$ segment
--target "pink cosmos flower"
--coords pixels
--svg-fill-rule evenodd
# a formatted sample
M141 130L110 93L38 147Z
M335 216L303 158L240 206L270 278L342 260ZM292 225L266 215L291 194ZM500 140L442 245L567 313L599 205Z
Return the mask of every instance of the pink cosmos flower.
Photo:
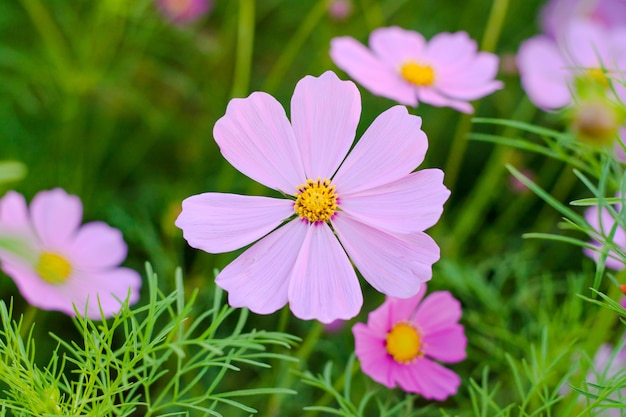
M82 215L82 205L80 199L58 188L48 191L42 191L33 198L29 211L23 195L10 191L0 201L0 229L4 235L20 243L20 251L0 249L0 260L3 271L13 279L24 298L32 305L45 310L58 310L70 315L75 315L74 305L79 313L85 312L88 317L96 319L101 318L100 308L107 318L119 311L124 300L134 303L138 300L141 278L136 271L118 266L126 257L127 247L120 232L102 222L93 222L80 226Z
M210 11L212 7L212 0L156 0L157 5L162 14L174 24L177 25L183 25L191 23L199 19Z
M436 106L447 106L466 113L473 113L473 108L468 102L485 96L503 87L502 81L493 80L498 70L498 57L490 53L477 52L477 44L464 32L438 34L427 43L422 34L396 27L374 29L369 38L369 49L351 37L339 37L331 41L330 55L334 63L375 95L386 97L406 105L417 106L420 101Z
M551 0L541 9L541 24L543 32L556 40L566 29L571 22L580 19L588 20L594 22L607 28L612 28L622 26L626 26L626 1L622 0Z
M410 297L418 292L422 283L431 278L431 267L439 258L439 247L424 231L436 223L449 194L443 183L443 172L435 168L412 172L423 160L428 145L419 117L409 115L405 107L395 106L377 117L350 153L361 111L359 91L352 82L339 80L330 70L319 77L307 76L298 82L291 101L291 123L278 102L269 94L254 92L248 98L231 100L223 117L215 123L214 136L223 156L236 168L249 177L283 194L286 198L207 193L186 198L176 222L190 246L212 253L232 251L258 241L218 274L216 283L229 293L229 303L236 307L247 307L255 313L270 314L288 303L294 314L301 319L316 319L325 323L355 317L362 304L362 293L352 262L376 290L398 297Z
M557 41L543 35L531 38L521 45L518 55L518 64L522 85L531 100L541 109L557 109L572 103L572 92L575 87L575 81L585 81L592 82L608 91L613 87L621 101L626 100L626 87L619 82L626 80L626 27L608 29L589 21L577 20L568 25L562 37ZM611 83L611 78L618 81Z
M456 393L460 384L460 379L457 374L434 361L453 363L461 361L466 357L466 339L463 326L458 323L462 314L460 303L447 291L434 292L422 300L426 290L425 284L418 294L408 299L397 299L388 297L380 307L369 314L367 325L358 322L353 328L355 340L355 353L359 360L363 371L377 382L391 388L398 386L405 391L420 394L425 398L443 401L449 396Z
M622 344L621 348L612 346L611 344L604 344L599 347L593 360L593 369L587 376L587 389L593 390L591 393L600 394L597 385L604 386L612 378L622 376L626 376L626 345ZM606 407L602 407L603 413L600 415L610 417L620 417L622 408L618 405L626 403L626 388L617 388L606 398L600 402L610 406ZM617 407L612 407L608 404L615 404ZM596 410L600 410L599 406Z
M584 253L598 263L600 256L599 251L603 246L598 239L611 241L619 248L626 253L626 232L623 228L616 224L614 217L608 209L603 207L601 210L599 206L591 206L585 212L585 218L588 224L598 233L598 237L590 243L597 249L584 248ZM605 263L606 267L616 270L622 270L625 266L622 260L624 258L613 250L609 250ZM614 206L615 210L619 213L621 210L621 205L619 204Z

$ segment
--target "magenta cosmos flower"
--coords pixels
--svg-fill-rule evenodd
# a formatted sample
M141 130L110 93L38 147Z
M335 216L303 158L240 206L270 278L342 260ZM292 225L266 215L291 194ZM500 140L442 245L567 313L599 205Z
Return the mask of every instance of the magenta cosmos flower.
M626 253L626 231L618 225L610 211L606 208L597 206L591 206L585 212L585 218L587 222L598 234L591 244L595 249L585 248L584 253L598 263L600 256L600 251L604 245L599 241L607 241L611 242L624 253ZM625 266L623 262L624 256L619 254L614 250L609 250L606 258L605 265L609 268L616 270L622 270ZM614 206L615 210L619 213L621 210L621 203Z
M355 353L361 364L363 372L379 383L391 388L398 386L406 392L417 393L428 399L443 400L456 393L460 384L460 379L457 374L434 361L453 363L466 359L466 339L463 326L458 323L462 314L460 303L446 291L434 292L422 300L426 290L425 284L418 294L408 299L397 299L389 297L380 307L369 314L367 324L357 323L353 328L355 340Z
M23 196L15 192L8 192L0 201L0 231L18 244L15 251L0 249L0 259L4 272L12 278L23 296L31 305L47 310L58 310L70 315L75 315L74 306L79 313L85 312L89 318L101 319L100 309L108 317L119 311L124 300L133 303L138 301L141 278L136 271L118 266L126 257L127 247L120 232L102 222L92 222L81 226L82 206L79 198L68 194L61 189L40 192L33 198L29 210Z
M163 15L175 25L183 25L191 23L199 19L209 12L212 7L213 0L156 0L159 9Z
M246 98L231 100L223 117L216 122L214 136L223 156L236 168L249 177L282 193L287 199L215 193L201 194L184 199L182 212L176 222L190 246L212 253L229 252L259 240L224 269L216 279L217 284L229 293L229 303L236 307L247 307L255 313L270 314L288 303L295 316L304 319L317 319L325 323L355 317L363 303L360 286L351 261L371 285L380 292L398 297L410 297L418 292L422 283L431 278L431 265L439 259L439 247L424 231L436 223L450 192L443 186L443 172L435 168L412 172L423 160L428 145L419 117L409 115L405 107L393 107L377 117L350 153L361 111L359 91L352 82L339 80L333 72L326 72L318 78L307 76L298 82L291 101L291 124L280 104L270 95L258 91Z
M592 82L604 88L609 92L614 89L621 101L626 100L626 87L622 84L626 78L626 27L608 29L590 21L576 20L567 25L561 38L556 41L544 35L531 38L522 44L518 53L518 64L522 85L531 100L541 109L557 109L572 103L572 93L575 89L575 81Z
M421 34L397 27L374 29L369 38L369 49L351 37L339 37L331 41L330 55L334 63L375 95L386 97L406 105L417 106L420 101L436 106L447 106L466 113L473 113L473 107L467 102L483 97L503 87L502 82L494 80L498 67L498 59L495 55L484 52L477 52L477 44L464 32L438 34L427 43Z

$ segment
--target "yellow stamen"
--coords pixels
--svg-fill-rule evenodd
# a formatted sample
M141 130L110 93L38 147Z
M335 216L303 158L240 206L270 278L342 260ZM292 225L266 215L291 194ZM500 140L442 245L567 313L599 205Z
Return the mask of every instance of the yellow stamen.
M435 79L435 73L433 69L430 65L422 65L417 63L413 61L409 61L401 66L400 71L403 78L409 82L417 86L429 86L433 84Z
M301 219L306 219L311 223L328 221L337 210L338 206L337 201L338 196L335 191L335 186L331 184L331 180L318 178L316 182L308 178L307 183L298 186L298 192L294 206L294 210Z
M422 356L421 347L421 338L417 331L414 327L407 323L400 322L395 325L387 335L386 342L386 350L393 358L397 363L406 364L411 362L417 357Z
M605 88L609 88L609 81L604 70L600 68L592 68L588 69L586 74L588 78L597 84Z
M35 270L44 281L53 284L62 284L68 279L72 271L72 266L65 258L57 254L49 252L43 252L40 256L39 260L35 268Z

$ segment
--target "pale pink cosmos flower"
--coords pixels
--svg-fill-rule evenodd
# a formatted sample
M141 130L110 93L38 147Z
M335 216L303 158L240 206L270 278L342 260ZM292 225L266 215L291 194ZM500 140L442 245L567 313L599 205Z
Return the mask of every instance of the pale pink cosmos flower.
M584 216L587 222L598 234L595 239L592 240L591 244L595 249L584 248L584 253L596 262L599 261L603 244L599 241L610 241L623 252L626 252L626 231L618 224L610 211L606 207L592 206L585 211ZM616 270L621 270L625 267L622 256L613 250L609 250L605 263L606 267ZM612 206L618 214L621 214L621 204L617 204Z
M523 87L533 103L544 110L557 109L571 104L576 80L585 80L593 82L609 91L614 88L620 100L626 100L626 88L622 84L626 78L626 27L608 29L590 21L576 20L569 24L561 37L556 41L544 35L533 37L522 44L518 53L518 66Z
M237 169L252 179L284 194L286 198L207 193L186 198L176 222L190 246L212 253L232 251L258 241L219 273L215 282L229 293L229 303L236 307L247 307L255 313L270 314L288 303L294 314L301 319L316 319L324 323L354 317L361 308L363 295L351 261L375 290L398 297L410 297L418 292L423 282L431 278L432 264L439 259L439 246L423 231L436 223L450 192L443 186L443 172L437 168L412 172L423 160L428 146L427 137L421 129L421 118L409 114L404 106L395 106L377 117L351 151L361 111L360 93L352 82L339 80L330 70L319 77L306 76L298 82L291 100L291 123L280 104L270 95L257 91L246 98L231 100L223 117L215 123L214 136L223 156Z
M473 108L469 101L483 97L503 87L502 81L494 80L498 69L498 59L496 55L485 52L477 52L477 44L465 32L449 33L440 33L427 42L420 33L396 27L374 29L369 38L369 49L351 37L334 38L331 42L330 56L336 65L374 94L385 97L406 105L415 106L422 102L441 107L447 106L466 113L473 113Z
M19 250L0 249L0 261L3 271L13 279L27 303L45 310L56 310L74 316L74 306L79 313L94 319L101 319L101 310L105 317L112 316L119 311L127 297L129 304L138 301L141 278L136 271L118 266L126 257L127 247L119 230L113 228L102 222L90 222L81 226L82 214L82 204L79 198L59 188L38 193L33 199L29 209L22 194L10 191L0 201L0 230L3 235L19 243Z
M612 28L622 26L626 26L626 0L549 0L542 9L540 14L542 30L546 34L556 39L564 32L569 24L573 21L581 19L588 20L608 28Z
M379 383L391 388L398 386L404 391L419 394L428 399L443 400L456 393L461 381L457 374L436 362L455 363L465 359L467 342L463 327L459 322L462 313L460 303L447 291L435 292L423 299L426 289L425 284L418 294L408 299L397 299L388 297L380 307L369 314L367 324L357 323L353 328L355 340L355 353L360 362L363 372Z
M600 346L593 359L593 369L587 374L587 388L592 394L601 395L603 389L598 388L598 386L605 387L610 379L615 378L626 377L626 346L622 343L621 347L612 345L607 343ZM596 411L603 410L601 416L612 417L620 417L625 408L621 407L626 401L626 388L621 388L617 387L605 398L599 401L605 406L595 408Z
M156 0L157 7L165 17L175 25L186 25L198 20L208 13L209 13L213 5L213 0Z

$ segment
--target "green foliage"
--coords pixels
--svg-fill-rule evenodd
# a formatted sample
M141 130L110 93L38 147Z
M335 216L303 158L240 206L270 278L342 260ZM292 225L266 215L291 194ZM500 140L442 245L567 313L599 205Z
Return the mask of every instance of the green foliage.
M212 307L199 310L197 290L186 300L180 270L176 277L176 289L169 294L162 294L157 287L158 280L148 264L147 269L149 296L144 306L131 309L125 307L112 319L98 322L77 316L73 322L83 336L83 340L66 340L51 333L57 344L48 363L42 367L34 363L35 340L31 329L23 328L23 320L13 321L10 307L0 304L3 329L0 334L0 380L4 386L5 399L0 399L0 405L12 415L19 416L41 415L124 416L137 415L231 415L238 409L246 413L257 413L255 409L245 404L246 397L279 393L294 394L294 390L268 387L238 388L223 389L224 378L238 373L247 374L246 369L267 369L273 361L294 361L290 355L269 351L275 346L288 350L298 339L284 333L255 330L244 331L248 316L247 310L237 311L221 303L221 290L215 289ZM233 323L228 320L236 312L239 316ZM27 332L24 338L19 334Z

